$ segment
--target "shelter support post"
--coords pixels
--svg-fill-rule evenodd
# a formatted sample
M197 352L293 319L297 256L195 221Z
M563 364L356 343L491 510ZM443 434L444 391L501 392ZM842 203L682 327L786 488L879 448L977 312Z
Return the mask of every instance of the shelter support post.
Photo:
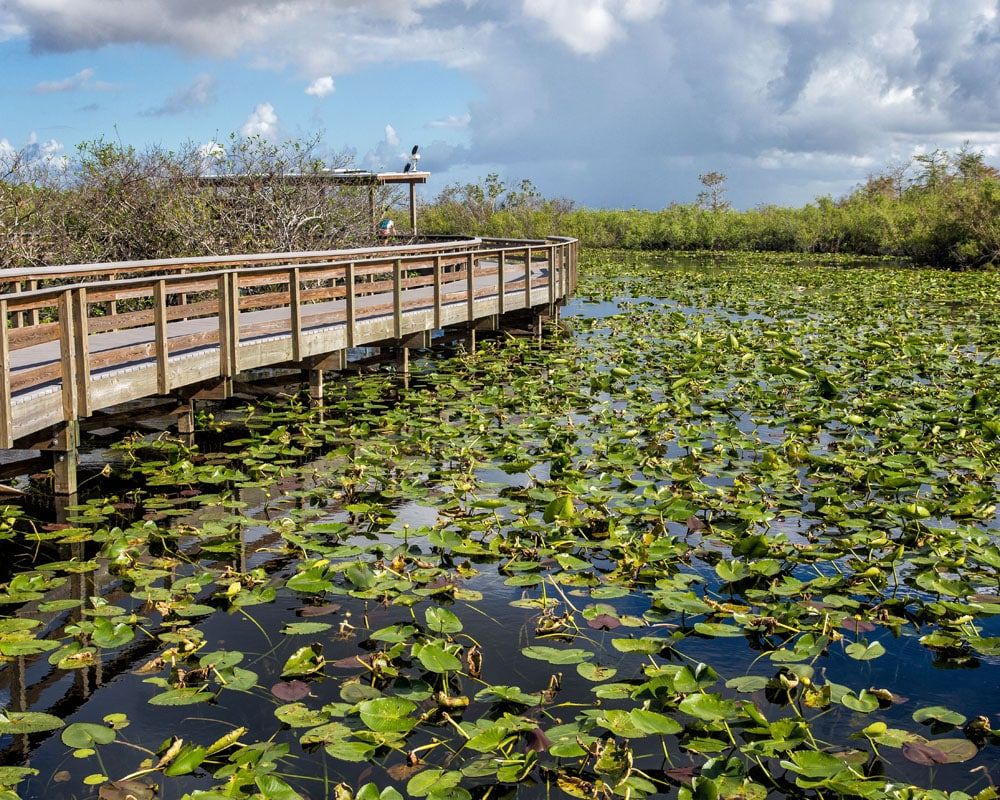
M412 235L414 238L417 234L417 211L416 188L415 183L409 183L409 204L410 224Z

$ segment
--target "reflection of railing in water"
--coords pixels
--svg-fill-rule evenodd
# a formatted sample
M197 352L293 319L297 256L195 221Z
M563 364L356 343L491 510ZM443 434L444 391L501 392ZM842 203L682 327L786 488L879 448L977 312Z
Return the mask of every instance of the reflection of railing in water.
M3 278L20 290L0 294L0 317L13 327L0 326L0 447L41 447L55 453L56 493L74 492L79 420L139 398L170 395L185 399L229 396L237 373L269 366L298 366L312 372L314 394L321 392L323 372L344 367L346 349L366 345L408 348L428 346L431 330L465 327L473 343L477 326L499 326L504 315L520 310L552 315L576 285L577 241L552 237L546 240L463 240L359 250L183 259L9 271ZM181 419L182 429L191 425L190 413Z
M17 657L0 668L0 694L9 693L8 711L42 711L66 719L79 710L97 689L151 656L163 645L154 637L138 638L118 649L110 659L99 647L95 649L93 664L68 671L48 663L49 653ZM81 602L79 607L64 612L52 612L52 617L45 629L49 636L59 638L65 627L82 620L90 597L102 597L114 604L132 596L121 587L121 580L102 568L88 572L70 573L66 591L55 590L42 600L30 601L18 609L18 617L38 616L37 603L60 599L72 599ZM270 553L281 540L281 533L274 532L248 544L246 528L236 531L237 540L231 558L211 562L213 566L230 566L242 573L247 572L249 559L260 550ZM14 735L7 747L0 749L0 764L21 764L32 751L30 735ZM81 561L85 559L84 544L60 545L59 559ZM53 700L42 702L44 696L65 681L71 681L70 686ZM150 634L158 634L165 628L155 623L145 627ZM295 503L301 506L304 500L300 497ZM172 583L172 578L165 578L167 585Z

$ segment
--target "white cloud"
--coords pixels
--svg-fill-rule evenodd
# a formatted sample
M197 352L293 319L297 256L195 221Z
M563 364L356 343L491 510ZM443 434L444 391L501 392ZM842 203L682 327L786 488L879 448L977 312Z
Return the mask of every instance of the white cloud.
M241 129L241 133L244 137L259 136L270 140L277 136L279 122L278 117L272 104L265 102L257 105L244 124Z
M366 153L362 159L362 165L366 168L374 171L395 170L402 170L408 155L401 150L401 140L395 128L390 124L386 124L384 130L384 137L377 145Z
M96 71L92 68L84 68L73 75L59 80L41 82L35 85L34 91L41 94L69 92L86 90L93 91L106 91L116 89L115 85L107 82L95 80Z
M412 27L421 23L426 10L443 5L447 0L285 0L277 4L271 0L217 0L201 3L172 0L4 0L9 25L27 35L35 49L45 51L66 51L95 48L111 44L150 43L174 45L193 52L230 56L253 44L273 41L297 29L314 33L318 30L343 30L351 34L364 34L370 26ZM309 50L294 39L286 39L285 44L296 50Z
M223 145L213 139L204 143L197 148L197 155L199 159L202 173L207 174L213 174L216 170L220 162L225 158L226 152Z
M767 21L776 25L786 25L796 23L816 23L827 19L833 12L835 0L766 0L764 4L764 16Z
M467 128L471 121L471 115L468 113L458 115L452 115L439 119L434 120L428 123L429 127L445 129L460 129Z
M64 152L65 148L63 144L54 139L39 141L36 133L32 132L24 146L19 148L15 146L6 138L0 139L0 170L10 166L15 158L20 158L23 164L30 166L35 165L47 166L59 170L65 170L69 165L69 160Z
M321 98L326 96L335 92L335 83L332 76L328 75L316 78L305 90L305 94Z
M431 158L430 142L423 162L437 169L461 162L469 177L499 168L512 178L531 177L547 193L570 195L586 203L655 206L695 197L698 174L714 169L728 172L734 201L746 205L769 200L797 202L814 189L847 191L880 163L911 154L915 147L953 146L964 138L1000 158L1000 30L997 0L525 0L218 0L0 0L0 30L21 30L35 51L68 51L135 42L241 59L242 67L290 70L319 98L329 77L373 65L428 61L460 72L466 95L447 98L471 113L432 120L420 129L464 129L464 149L440 143L440 157ZM412 139L389 128L361 160L370 168L402 168ZM278 118L271 104L260 105L243 130L276 136Z
M547 25L550 34L577 53L584 55L594 55L604 51L614 40L624 37L625 31L620 21L637 22L647 21L662 13L666 6L664 0L523 0L523 12L529 17L540 21Z

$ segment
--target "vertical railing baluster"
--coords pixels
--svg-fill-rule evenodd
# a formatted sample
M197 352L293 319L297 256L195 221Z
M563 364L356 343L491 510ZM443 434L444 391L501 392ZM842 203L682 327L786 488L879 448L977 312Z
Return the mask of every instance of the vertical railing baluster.
M472 322L475 318L475 254L470 252L467 256L466 296L467 308L467 321Z
M230 358L233 377L239 373L240 318L240 273L235 270L230 273L231 314L230 319Z
M439 330L442 326L442 260L441 256L435 256L433 262L433 292L434 314L434 328Z
M39 323L39 308L33 308L28 311L28 324L32 326L37 326ZM30 280L28 283L28 291L36 291L38 288L38 280Z
M532 251L530 247L526 248L525 263L525 276L524 299L524 308L531 308L532 304L531 297L531 271Z
M158 279L154 285L153 301L154 317L154 341L157 375L157 393L164 396L170 391L169 343L168 339L167 320L166 283L164 279Z
M11 327L18 328L22 326L22 322L23 312L15 312L11 321ZM15 281L13 285L14 293L20 294L22 291L21 281Z
M302 358L302 330L301 305L300 274L299 268L292 268L289 272L288 278L289 294L289 305L292 351L292 360L298 363Z
M233 371L230 355L231 308L228 273L223 273L218 276L217 297L219 340L220 376L224 378L232 377Z
M91 416L91 381L89 339L89 308L87 287L80 287L73 292L74 303L73 316L76 327L75 344L75 355L77 379L77 402L79 415L84 417Z
M402 259L396 259L393 264L393 319L394 339L402 339Z
M73 310L72 291L68 289L59 294L58 309L60 332L60 348L61 390L64 422L74 421L78 419L78 410L75 337L76 333L73 318Z
M355 307L355 262L351 261L346 265L345 288L346 314L346 339L348 347L355 347L355 341L356 314Z
M570 293L569 266L569 247L566 243L560 246L560 271L562 282L562 291L564 299L568 298Z
M13 448L13 422L10 365L10 356L8 332L8 303L6 299L0 299L0 447L7 448Z
M497 257L498 281L498 302L497 307L499 316L503 316L505 313L506 263L506 250L500 250Z
M556 251L555 244L549 248L548 260L549 264L548 268L549 276L549 306L550 308L556 304Z

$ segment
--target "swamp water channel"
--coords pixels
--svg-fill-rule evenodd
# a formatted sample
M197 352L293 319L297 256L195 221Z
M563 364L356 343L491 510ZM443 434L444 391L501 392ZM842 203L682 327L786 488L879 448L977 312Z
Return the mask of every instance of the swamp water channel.
M91 498L53 525L13 505L5 511L0 742L0 798L337 798L646 797L716 800L721 797L994 797L1000 757L1000 572L997 472L1000 459L1000 307L995 273L958 274L866 262L759 256L682 259L668 255L602 252L587 255L578 295L542 346L529 339L489 342L476 355L452 354L416 361L409 389L385 370L330 382L324 417L296 401L235 408L211 421L193 449L166 435L129 438L110 449L115 475L90 479Z

